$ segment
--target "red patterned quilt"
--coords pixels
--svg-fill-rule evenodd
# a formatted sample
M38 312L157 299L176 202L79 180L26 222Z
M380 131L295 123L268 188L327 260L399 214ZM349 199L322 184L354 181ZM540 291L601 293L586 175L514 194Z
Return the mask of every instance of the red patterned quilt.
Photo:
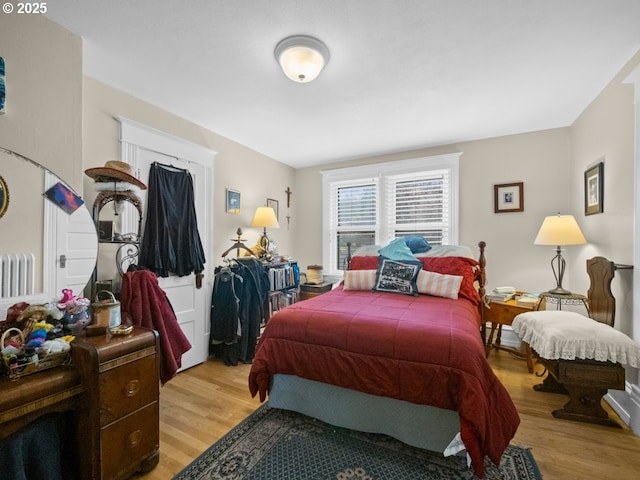
M519 417L510 397L488 364L480 335L479 309L471 302L464 299L454 300L424 295L414 296L364 291L344 291L341 286L323 295L291 305L273 316L260 340L249 377L249 387L252 395L260 394L261 401L265 401L274 373L288 374L368 393L456 411L460 414L461 435L476 474L483 476L483 461L486 454L496 465L519 426Z

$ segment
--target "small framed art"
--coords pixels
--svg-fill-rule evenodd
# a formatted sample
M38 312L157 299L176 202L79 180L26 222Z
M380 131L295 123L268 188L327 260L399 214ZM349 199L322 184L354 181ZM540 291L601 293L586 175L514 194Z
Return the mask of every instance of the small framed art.
M226 212L233 214L241 214L241 195L239 191L234 190L230 189L226 189Z
M83 205L84 201L74 192L68 187L60 182L58 182L46 191L45 191L44 196L70 215Z
M604 177L603 179L604 169L604 162L599 162L598 164L586 170L584 174L584 189L585 215L589 215L603 213Z
M500 184L494 185L494 213L520 212L524 211L524 205L523 182L515 182L517 183Z
M279 221L279 204L278 200L267 198L266 205L268 207L270 207L274 209L276 217Z

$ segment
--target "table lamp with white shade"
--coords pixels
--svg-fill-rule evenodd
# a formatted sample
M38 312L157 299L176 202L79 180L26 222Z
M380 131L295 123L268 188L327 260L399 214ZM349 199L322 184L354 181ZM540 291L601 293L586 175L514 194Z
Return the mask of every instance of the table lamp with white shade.
M535 239L534 244L541 245L556 245L556 254L551 263L552 268L556 281L556 287L548 292L557 295L571 295L571 292L563 288L562 283L566 264L565 260L562 256L562 246L585 244L586 240L579 227L575 219L572 215L558 215L546 216Z
M257 208L251 223L251 227L261 227L264 229L258 243L260 245L261 253L260 257L269 257L269 249L271 241L267 233L267 228L279 228L279 224L274 209L271 207L262 206Z

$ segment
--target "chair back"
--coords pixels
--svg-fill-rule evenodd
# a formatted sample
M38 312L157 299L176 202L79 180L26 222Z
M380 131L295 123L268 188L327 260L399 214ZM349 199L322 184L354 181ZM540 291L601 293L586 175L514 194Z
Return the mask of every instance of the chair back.
M611 290L611 283L615 275L615 264L604 257L594 257L586 261L588 274L590 278L590 287L587 293L590 317L595 320L613 327L615 319L615 306L616 302Z

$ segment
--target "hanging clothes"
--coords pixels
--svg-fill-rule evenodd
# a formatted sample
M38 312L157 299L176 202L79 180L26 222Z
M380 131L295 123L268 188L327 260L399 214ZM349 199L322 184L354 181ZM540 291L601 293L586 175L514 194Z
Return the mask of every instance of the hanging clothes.
M175 312L166 294L159 285L156 275L146 269L126 272L122 278L122 288L120 294L121 310L122 316L129 316L134 325L152 329L158 332L160 343L160 380L163 385L176 375L182 363L182 355L191 349L191 344L179 325Z
M258 259L250 257L242 257L233 260L233 265L226 267L216 267L214 287L212 294L210 325L210 346L209 353L217 358L221 358L228 365L236 365L240 362L245 363L251 363L255 355L255 350L260 330L260 326L264 318L264 307L269 291L269 279L265 268Z
M199 275L204 269L205 257L198 230L194 199L193 178L188 170L154 162L151 166L149 175L146 219L138 264L162 277L168 277L170 272L180 276L188 275L193 272Z

